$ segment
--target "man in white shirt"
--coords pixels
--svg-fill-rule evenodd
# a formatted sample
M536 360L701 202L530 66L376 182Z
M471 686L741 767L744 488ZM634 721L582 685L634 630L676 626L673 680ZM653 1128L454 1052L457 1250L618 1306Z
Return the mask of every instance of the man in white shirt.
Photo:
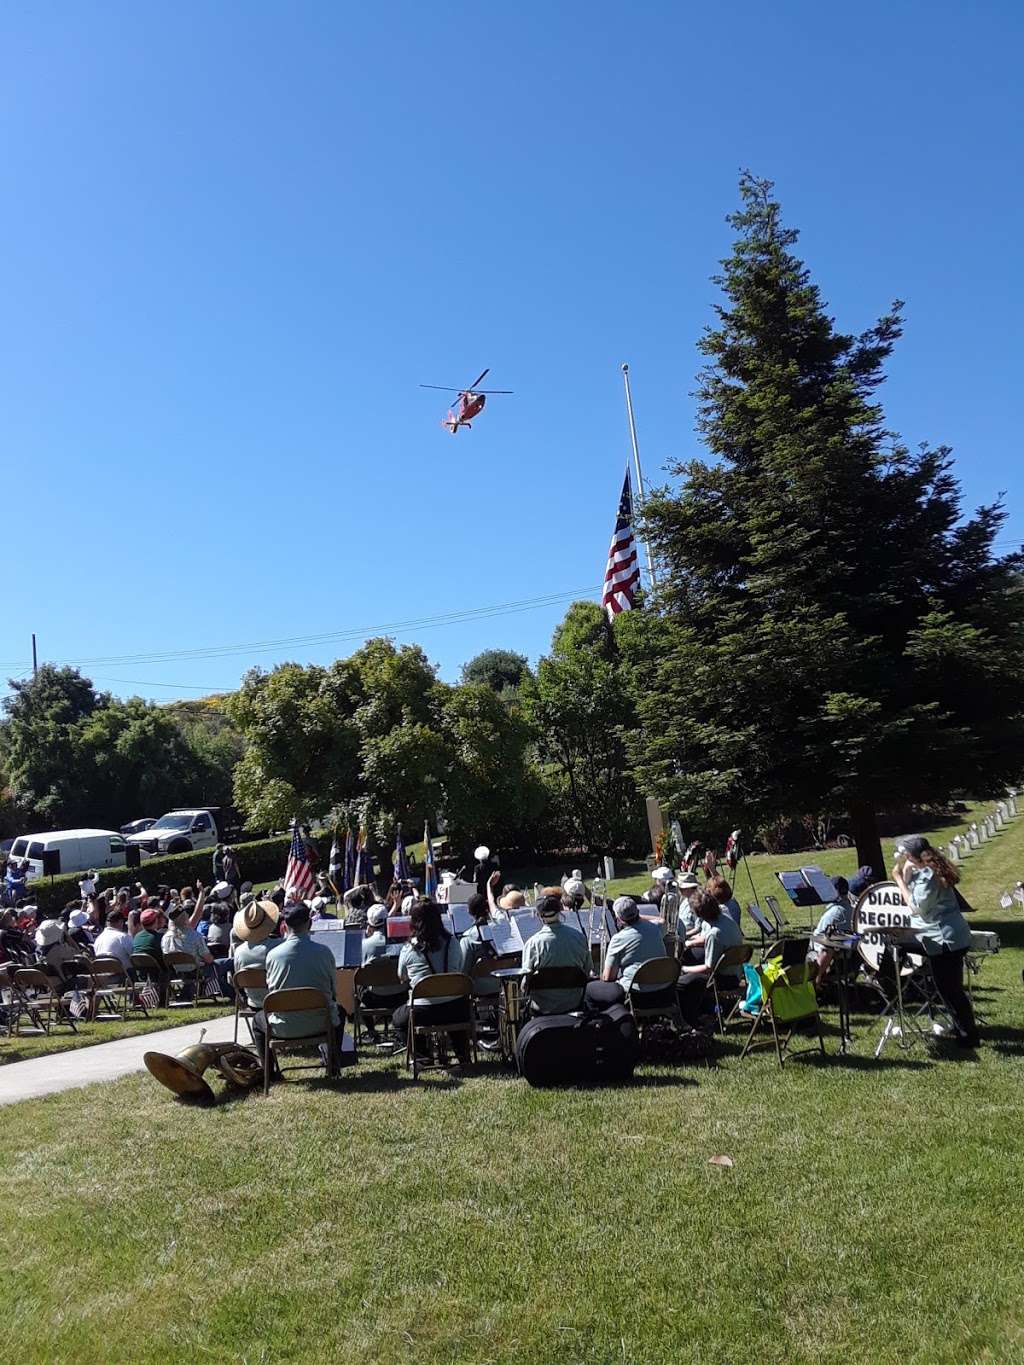
M97 889L98 883L98 877L95 871L91 870L83 875L79 882L79 889L82 900L85 901L93 897Z
M93 944L93 952L96 957L115 957L127 971L131 971L131 954L133 950L133 937L126 932L126 923L123 911L115 907L108 912L106 926L98 935Z

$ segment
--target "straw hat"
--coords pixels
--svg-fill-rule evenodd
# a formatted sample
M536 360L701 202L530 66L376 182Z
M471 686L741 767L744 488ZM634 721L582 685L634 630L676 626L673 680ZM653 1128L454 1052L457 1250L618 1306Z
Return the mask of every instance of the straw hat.
M240 940L254 945L263 941L273 933L276 928L280 915L278 908L271 900L259 900L251 903L236 913L233 922L233 932Z

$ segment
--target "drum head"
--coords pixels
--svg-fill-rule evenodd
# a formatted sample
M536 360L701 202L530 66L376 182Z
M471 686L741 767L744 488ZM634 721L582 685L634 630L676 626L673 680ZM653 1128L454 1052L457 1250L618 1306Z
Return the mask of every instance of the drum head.
M874 884L863 893L856 903L852 923L854 932L861 936L857 945L859 955L871 972L878 972L888 939L879 932L879 928L891 927L911 928L912 916L904 901L899 887L895 882L887 881Z
M155 1052L146 1052L144 1056L144 1063L150 1073L162 1084L180 1097L211 1101L215 1098L213 1092L204 1079L200 1076L187 1064L172 1056Z

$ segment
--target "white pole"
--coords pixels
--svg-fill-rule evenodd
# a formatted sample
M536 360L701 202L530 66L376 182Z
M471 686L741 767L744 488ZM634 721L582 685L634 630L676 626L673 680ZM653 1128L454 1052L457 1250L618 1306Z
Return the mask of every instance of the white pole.
M623 375L628 419L637 486L637 501L639 510L642 514L644 507L644 487L631 393L628 363L622 363L621 368ZM642 541L646 553L649 581L652 588L656 585L656 578L653 557L648 540L644 537Z

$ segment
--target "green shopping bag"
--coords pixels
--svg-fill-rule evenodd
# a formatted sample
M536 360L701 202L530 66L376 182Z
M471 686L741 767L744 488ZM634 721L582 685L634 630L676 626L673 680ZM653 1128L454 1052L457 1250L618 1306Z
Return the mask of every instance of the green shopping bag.
M784 979L788 969L782 965L781 959L769 958L758 970L766 998L771 990L771 1009L777 1021L782 1023L791 1022L814 1015L817 1011L817 1001L812 981L806 980L790 986Z

